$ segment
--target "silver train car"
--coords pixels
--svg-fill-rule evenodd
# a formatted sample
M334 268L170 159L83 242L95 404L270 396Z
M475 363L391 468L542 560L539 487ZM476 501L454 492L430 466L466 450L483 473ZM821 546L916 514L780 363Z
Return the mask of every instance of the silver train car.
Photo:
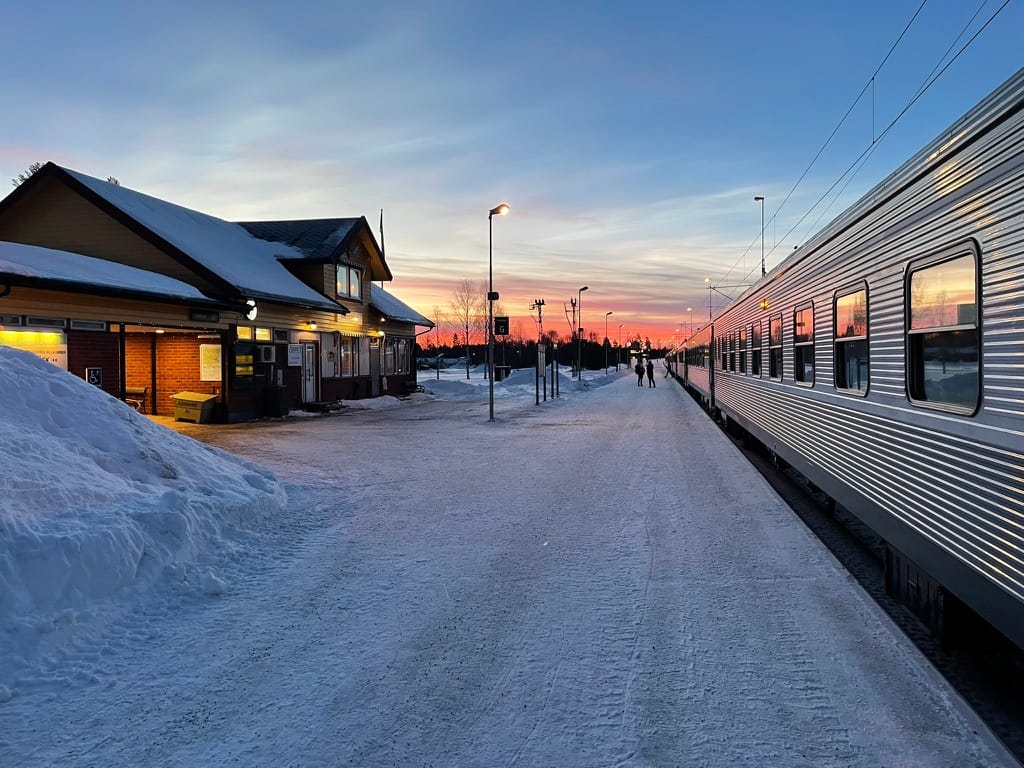
M872 528L887 544L887 586L941 634L968 608L1024 648L1024 68L735 300L715 320L668 354L673 373L716 417L746 432Z

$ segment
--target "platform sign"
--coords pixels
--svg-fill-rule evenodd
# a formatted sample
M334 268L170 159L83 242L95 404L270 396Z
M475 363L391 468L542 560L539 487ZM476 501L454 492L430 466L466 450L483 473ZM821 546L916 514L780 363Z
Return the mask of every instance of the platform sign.
M510 326L509 321L509 317L505 316L494 316L494 334L497 336L505 336L509 335L509 330Z
M102 367L88 367L85 369L87 382L98 387L102 387L103 381Z

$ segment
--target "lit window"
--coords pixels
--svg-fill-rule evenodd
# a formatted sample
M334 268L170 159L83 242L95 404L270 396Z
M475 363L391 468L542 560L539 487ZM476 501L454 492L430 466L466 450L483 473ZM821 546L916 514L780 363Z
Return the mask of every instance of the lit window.
M251 327L247 327L239 326L237 329L237 339L251 341L253 338L253 330Z
M344 296L356 299L361 299L361 270L357 268L342 264L339 264L337 268L336 291L338 296Z
M869 360L867 306L867 290L862 288L852 292L836 296L834 314L834 383L836 388L866 395L869 381Z
M795 380L812 385L814 381L814 332L813 305L807 305L796 310L794 314L794 348L793 375Z
M267 342L272 341L272 330L268 328L261 328L257 327L255 330L255 340L258 341Z
M977 408L980 390L980 339L977 308L977 279L975 254L971 253L911 270L908 279L909 328L907 348L908 388L910 398L916 402L952 407L958 410L972 412Z

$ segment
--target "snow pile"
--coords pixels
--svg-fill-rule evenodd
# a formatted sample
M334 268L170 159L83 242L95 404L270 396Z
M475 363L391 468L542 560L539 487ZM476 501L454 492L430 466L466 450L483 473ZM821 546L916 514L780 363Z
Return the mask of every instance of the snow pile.
M452 368L441 370L439 378L435 371L421 372L417 382L430 394L445 400L488 400L489 390L485 366L480 365L470 369L470 379L466 378L465 368ZM618 373L611 365L606 376L603 368L596 371L584 370L582 380L574 379L569 366L560 366L558 372L558 388L560 397L567 397L579 391L609 384L628 373L632 376L632 370L621 369ZM535 368L513 369L508 377L494 383L494 395L496 399L531 401L536 397L537 382ZM549 393L551 385L549 368L546 383Z
M131 586L144 587L161 578L171 578L208 593L218 593L226 587L213 573L197 567L204 554L244 546L244 532L259 520L282 509L287 496L271 471L159 426L101 390L27 352L0 346L0 392L3 398L0 431L0 631L30 647L32 630L58 615L65 624L80 611Z

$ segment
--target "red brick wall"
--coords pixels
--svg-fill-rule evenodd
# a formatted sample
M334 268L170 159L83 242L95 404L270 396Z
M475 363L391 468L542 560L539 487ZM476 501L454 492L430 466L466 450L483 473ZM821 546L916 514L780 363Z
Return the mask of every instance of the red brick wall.
M200 340L194 335L168 333L157 335L157 395L156 399L157 413L163 415L172 415L174 408L173 395L184 391L218 395L222 389L222 382L200 382L200 344L210 342ZM132 364L126 364L127 369L132 370Z
M118 335L110 332L68 330L67 335L68 361L68 371L82 378L86 378L86 368L97 367L102 369L102 389L115 397L120 397L120 360Z
M142 408L145 413L153 413L152 368L151 345L154 334L142 334L133 333L125 335L125 353L126 387L131 388L149 388Z

